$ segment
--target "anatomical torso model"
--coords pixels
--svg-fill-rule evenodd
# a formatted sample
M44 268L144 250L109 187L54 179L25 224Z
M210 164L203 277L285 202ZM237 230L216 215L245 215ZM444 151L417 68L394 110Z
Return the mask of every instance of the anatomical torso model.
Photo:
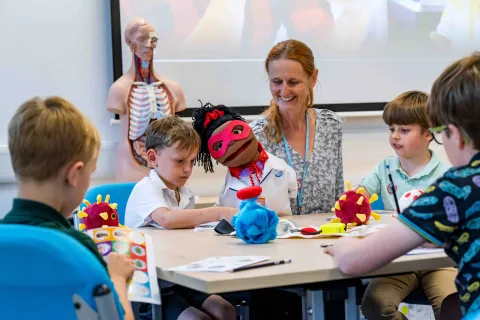
M128 25L125 30L125 40L132 51L132 67L111 86L108 99L108 110L120 115L121 137L119 143L116 170L116 180L121 181L139 181L149 173L146 160L145 133L148 126L151 122L174 114L186 108L185 98L181 87L176 83L155 73L153 67L153 51L156 46L158 37L152 26L142 19L137 19Z

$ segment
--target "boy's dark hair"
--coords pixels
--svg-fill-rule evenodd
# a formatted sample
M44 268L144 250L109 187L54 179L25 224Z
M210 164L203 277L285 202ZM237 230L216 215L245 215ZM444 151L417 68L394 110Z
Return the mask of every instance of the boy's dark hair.
M433 84L427 108L429 121L432 127L452 124L459 128L465 139L472 143L476 150L480 150L480 52L477 51L469 56L455 62L446 68Z
M194 110L192 118L193 120L193 127L200 136L201 142L200 150L196 161L205 168L205 172L213 172L213 165L211 156L208 147L208 141L214 131L219 127L226 122L234 120L240 120L245 122L245 119L239 114L233 110L223 105L214 106L207 102L205 105L201 104L201 107Z
M423 131L428 130L429 127L426 110L427 106L428 94L421 91L408 91L401 94L385 105L383 115L383 121L389 126L394 125L411 125L415 124L420 126Z
M198 150L200 145L200 138L190 125L175 115L154 121L150 123L146 131L146 150L152 149L159 151L164 148L170 147L178 142L177 150L181 151L185 151L192 153Z

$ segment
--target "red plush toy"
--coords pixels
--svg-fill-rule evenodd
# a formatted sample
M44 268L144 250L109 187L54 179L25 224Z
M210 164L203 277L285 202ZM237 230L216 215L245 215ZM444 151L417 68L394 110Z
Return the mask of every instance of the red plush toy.
M335 208L332 208L337 218L332 219L332 222L340 222L352 225L359 225L368 224L371 215L376 220L380 220L380 215L371 211L371 204L379 198L375 193L367 200L362 194L365 189L361 187L356 190L352 190L349 180L347 183L347 191L343 193L335 204Z
M78 216L81 220L79 227L80 231L110 226L111 227L116 227L120 226L118 218L117 205L116 203L108 203L110 199L110 195L105 196L105 201L102 202L102 196L99 194L97 197L97 202L92 204L87 200L83 200L83 203L87 206L78 212Z

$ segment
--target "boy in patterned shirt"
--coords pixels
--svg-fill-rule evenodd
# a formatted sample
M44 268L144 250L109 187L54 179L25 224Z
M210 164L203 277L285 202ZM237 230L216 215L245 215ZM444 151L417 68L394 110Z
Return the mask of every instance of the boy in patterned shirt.
M456 281L461 312L463 316L473 319L480 314L480 132L479 128L480 112L480 51L452 64L443 72L433 85L427 108L430 123L433 127L430 131L434 137L435 141L442 144L453 167L431 186L390 224L378 232L363 239L345 237L336 241L335 245L324 251L333 256L341 271L350 275L360 275L377 269L427 241L439 246L444 246L446 254L457 263L459 272ZM378 250L377 243L382 243L382 250ZM361 251L362 255L355 254Z

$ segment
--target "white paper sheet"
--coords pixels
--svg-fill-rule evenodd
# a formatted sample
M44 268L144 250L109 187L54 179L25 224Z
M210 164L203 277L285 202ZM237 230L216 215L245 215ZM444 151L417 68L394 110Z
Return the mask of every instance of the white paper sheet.
M216 256L188 264L166 269L167 271L188 272L227 272L231 271L236 268L250 265L270 259L270 257L264 256Z
M372 225L367 225L357 226L352 228L348 230L344 233L331 233L327 234L309 235L304 235L299 232L292 232L277 236L277 239L299 238L310 239L318 238L339 237L361 237L373 233L387 225L385 224L376 224ZM303 227L298 227L301 228Z
M194 232L209 231L213 231L220 221L216 221L214 222L206 223L199 225L195 226L194 231Z
M433 253L444 252L444 249L442 248L426 248L418 247L406 253L406 255L411 255L426 254Z

